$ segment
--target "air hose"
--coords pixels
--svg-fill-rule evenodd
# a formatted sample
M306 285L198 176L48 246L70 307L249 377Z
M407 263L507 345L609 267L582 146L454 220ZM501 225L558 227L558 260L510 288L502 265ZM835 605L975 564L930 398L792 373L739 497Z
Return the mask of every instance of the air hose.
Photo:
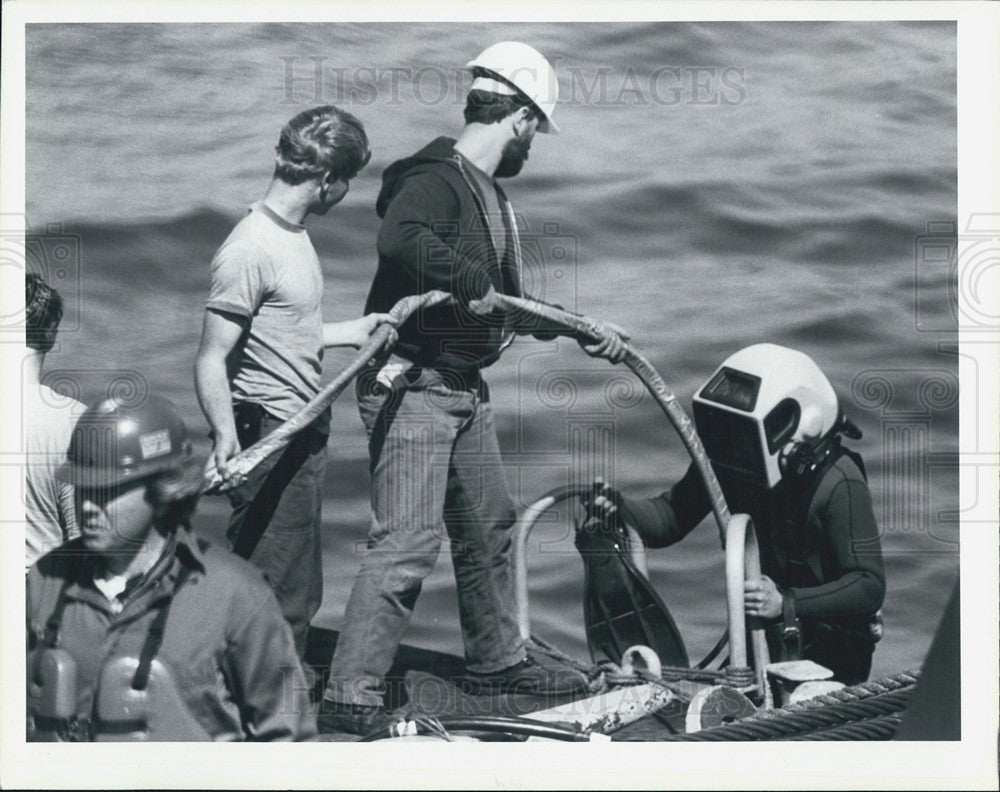
M542 723L525 718L500 716L453 716L436 718L429 722L423 718L399 721L386 728L381 728L361 738L360 742L371 742L404 736L421 735L441 735L440 727L453 731L472 731L507 734L516 736L539 737L570 742L588 742L592 739L590 734L573 729Z

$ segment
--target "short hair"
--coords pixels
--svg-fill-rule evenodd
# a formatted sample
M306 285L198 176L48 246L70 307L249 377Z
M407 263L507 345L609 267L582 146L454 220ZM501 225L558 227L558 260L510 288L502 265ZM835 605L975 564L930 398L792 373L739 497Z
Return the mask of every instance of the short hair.
M488 124L497 123L526 105L532 111L530 117L542 118L541 110L531 100L511 83L498 75L480 68L476 68L472 70L473 78L486 77L503 83L513 89L514 94L502 94L479 89L470 90L464 111L465 124L475 123Z
M43 354L49 352L54 344L63 312L62 299L58 292L39 275L29 272L25 277L26 346Z
M370 160L371 148L363 126L356 117L330 104L306 110L293 117L282 129L277 146L274 176L292 185L297 185L330 173L334 180L353 178Z

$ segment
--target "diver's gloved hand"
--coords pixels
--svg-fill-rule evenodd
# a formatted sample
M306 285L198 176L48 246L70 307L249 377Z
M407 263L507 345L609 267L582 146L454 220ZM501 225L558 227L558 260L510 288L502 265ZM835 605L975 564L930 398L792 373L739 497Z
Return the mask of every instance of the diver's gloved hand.
M590 491L581 495L581 503L585 509L589 518L596 519L604 523L611 523L620 518L620 511L622 503L622 496L620 492L606 484L602 479L596 478Z

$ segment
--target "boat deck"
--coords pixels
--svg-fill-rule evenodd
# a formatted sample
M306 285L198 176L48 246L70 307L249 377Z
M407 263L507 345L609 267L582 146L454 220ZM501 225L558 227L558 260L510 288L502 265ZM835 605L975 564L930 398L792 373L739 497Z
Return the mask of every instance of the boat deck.
M386 677L385 707L390 711L419 714L434 717L461 716L518 716L577 700L582 696L480 695L462 680L465 670L464 660L454 655L401 644L395 660ZM669 705L655 717L648 717L620 729L611 736L616 740L657 740L666 735L683 731L685 706L679 701ZM312 627L309 632L305 660L317 677L312 697L316 708L325 683L338 635L336 631ZM357 741L356 735L332 733L320 735L320 741ZM554 661L538 656L538 663L553 665Z

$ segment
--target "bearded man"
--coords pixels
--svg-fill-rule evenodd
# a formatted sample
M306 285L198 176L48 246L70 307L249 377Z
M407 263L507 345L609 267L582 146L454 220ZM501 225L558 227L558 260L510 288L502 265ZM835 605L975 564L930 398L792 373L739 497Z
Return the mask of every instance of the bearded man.
M496 361L513 337L502 316L479 317L468 306L492 290L521 297L521 252L513 210L496 179L520 173L536 132L557 133L551 118L558 92L554 70L543 56L527 44L504 41L487 49L467 65L474 76L464 113L466 125L457 140L441 136L412 156L396 162L385 171L376 210L383 220L378 238L379 264L365 312L386 312L400 298L434 289L450 292L455 300L420 311L400 326L396 354L380 369L361 376L357 385L359 408L368 434L372 477L372 524L367 551L349 598L319 718L319 730L366 733L383 717L384 680L415 606L423 581L433 568L446 531L450 539L467 669L475 689L490 694L513 690L543 696L573 693L585 688L579 673L545 668L529 659L516 623L510 557L515 508L505 480L487 384L480 371ZM607 326L599 343L578 339L588 354L619 362L626 349L617 328Z

